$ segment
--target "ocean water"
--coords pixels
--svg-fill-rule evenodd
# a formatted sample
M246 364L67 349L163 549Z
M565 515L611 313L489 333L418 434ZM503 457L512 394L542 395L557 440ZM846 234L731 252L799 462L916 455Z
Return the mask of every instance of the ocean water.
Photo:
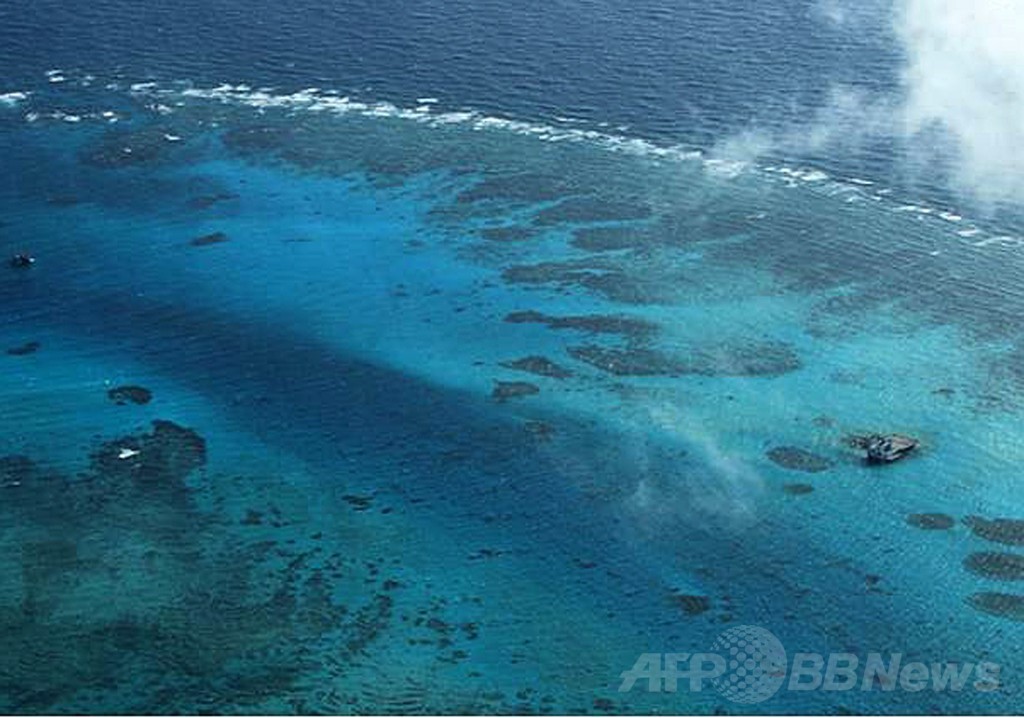
M858 39L848 43L806 2L774 0L755 17L728 3L483 2L242 4L231 0L147 8L106 0L83 7L54 2L0 3L0 252L34 254L30 270L4 269L0 326L0 713L121 713L971 713L1019 711L1022 625L1019 474L1024 383L1021 354L1021 224L1013 206L986 207L950 189L942 172L921 181L898 148L881 141L849 155L808 152L737 163L711 150L751 124L785 126L828 95L831 80L885 90L898 82L900 55L882 15L865 14ZM722 632L743 625L771 631L789 653L901 654L903 662L998 664L999 688L912 692L879 680L863 691L782 690L761 703L739 704L721 690L621 691L622 677L643 654L708 652ZM846 439L873 430L917 436L921 450L893 466L867 466Z

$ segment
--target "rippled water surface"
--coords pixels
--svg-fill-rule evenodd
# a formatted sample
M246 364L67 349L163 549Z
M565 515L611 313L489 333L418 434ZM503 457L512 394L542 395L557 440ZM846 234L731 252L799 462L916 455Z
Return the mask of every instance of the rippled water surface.
M514 8L494 3L319 3L253 8L226 1L157 9L116 4L0 3L0 157L0 251L33 253L31 269L6 268L0 286L0 712L454 713L1011 712L1020 706L1023 512L1018 492L1023 394L1019 226L934 186L909 183L880 146L848 157L781 157L740 165L720 160L708 149L753 120L782 123L829 93L821 72L883 88L896 81L898 55L881 25L853 45L833 41L809 5L779 0L755 19L717 1L700 7L572 2ZM781 691L765 702L742 706L718 691L620 692L621 677L643 653L707 651L725 629L747 625L769 629L790 652L900 653L905 661L1000 664L999 691L939 691ZM922 443L910 459L870 467L848 437L877 431L910 434Z

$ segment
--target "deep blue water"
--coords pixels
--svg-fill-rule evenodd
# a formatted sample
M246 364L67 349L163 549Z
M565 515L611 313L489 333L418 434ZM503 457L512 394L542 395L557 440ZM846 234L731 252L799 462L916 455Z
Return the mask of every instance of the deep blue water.
M663 713L1013 712L1020 707L1021 580L1019 473L1024 382L1017 317L1024 311L1016 207L986 208L950 189L942 171L923 177L897 143L880 138L847 153L775 153L743 166L718 161L713 148L752 126L784 129L807 118L838 82L881 93L897 92L902 58L883 3L864 4L854 33L829 25L809 2L773 0L755 13L732 2L610 4L570 0L550 3L179 3L158 8L120 2L0 4L0 254L30 251L38 260L29 270L4 269L0 331L0 712ZM921 691L786 691L749 706L716 691L620 692L621 675L644 653L707 651L723 631L747 624L773 632L789 652L901 653L907 661L999 664L999 690ZM886 467L867 466L846 439L868 431L906 432L922 441L913 457Z

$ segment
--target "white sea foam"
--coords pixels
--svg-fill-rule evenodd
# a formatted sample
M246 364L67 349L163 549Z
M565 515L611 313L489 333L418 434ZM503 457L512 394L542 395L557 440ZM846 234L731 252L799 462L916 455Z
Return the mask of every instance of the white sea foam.
M28 99L29 94L25 92L15 91L16 92L11 92L0 94L0 106L5 107L13 107L27 99Z
M904 212L921 214L926 215L934 214L934 209L929 207L916 204L907 204L899 206L894 209L895 212Z
M479 131L497 130L532 136L542 140L554 142L573 141L590 141L599 143L607 148L632 154L656 157L672 157L685 160L701 159L702 155L691 148L675 147L661 147L645 140L579 127L566 128L487 115L471 110L463 110L440 112L429 102L419 102L417 107L403 108L389 102L364 102L315 88L311 88L288 94L277 94L264 90L253 90L246 85L223 84L212 88L191 87L179 91L180 95L189 98L244 105L260 109L305 110L315 112L328 112L342 115L351 113L366 117L387 118L410 120L437 126L460 124ZM808 182L823 179L824 175L810 171L805 175ZM148 94L153 92L152 88L135 89L136 94Z
M761 169L765 172L777 174L790 179L808 182L820 182L829 179L829 175L822 171L817 169L782 166L769 166ZM741 162L746 166L755 166L752 162L744 160L736 160L736 162Z
M740 161L733 161L715 158L709 158L704 163L704 167L712 174L727 178L733 178L738 176L744 172L747 168L747 163Z
M699 163L709 173L727 180L752 172L777 179L789 187L816 186L827 195L847 203L868 199L888 205L893 212L914 214L923 222L930 217L957 224L965 219L962 215L949 209L938 209L921 202L898 204L891 188L865 190L876 185L872 180L855 177L836 179L819 168L778 165L759 166L754 162L705 155L700 149L678 145L662 145L626 134L627 127L617 127L618 133L609 131L607 123L591 123L586 120L556 116L550 125L485 114L469 109L442 111L436 98L419 98L415 107L402 107L393 103L357 100L337 92L313 87L287 94L265 87L255 90L244 84L223 84L212 88L188 87L160 88L153 83L138 83L131 86L132 93L158 98L168 103L182 105L186 99L210 101L251 107L261 112L273 109L411 121L432 126L462 125L475 132L506 132L531 137L544 142L588 142L612 151L643 157ZM958 233L965 238L986 234L983 230L973 227ZM1006 235L981 240L990 244L1007 244ZM162 102L150 106L157 111L167 112L170 107Z
M1024 242L1019 238L1007 235L1000 235L983 239L973 243L973 246L978 247L985 247L994 245L1001 246L1021 246Z

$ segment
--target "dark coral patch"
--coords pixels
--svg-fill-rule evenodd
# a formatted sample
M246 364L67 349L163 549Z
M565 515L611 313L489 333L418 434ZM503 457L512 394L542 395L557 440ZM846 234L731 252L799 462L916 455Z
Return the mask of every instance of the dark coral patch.
M770 450L765 454L774 463L787 469L812 473L822 472L831 468L833 464L831 460L800 448L789 446L780 446Z
M108 392L108 398L119 405L126 405L130 403L138 405L144 405L149 403L152 399L152 392L144 387L135 385L125 385L110 389Z
M150 433L122 438L105 444L92 455L93 471L106 479L116 481L122 479L136 485L157 485L172 489L182 487L188 474L204 465L206 461L206 441L193 430L165 420L156 420Z
M671 596L671 602L682 610L685 615L693 616L702 614L711 609L711 600L706 596L701 595L679 594L675 594Z
M811 493L814 491L814 487L810 484L796 483L783 484L783 491L787 494L793 496L806 495Z
M222 141L227 148L239 154L246 155L257 153L278 152L288 145L297 133L296 128L279 124L277 125L233 126L222 134Z
M501 363L501 366L511 369L530 373L551 378L562 379L571 377L574 374L569 370L546 358L541 356L529 356Z
M0 704L17 713L73 713L116 705L123 696L116 688L128 665L155 679L131 685L132 703L142 713L250 710L269 705L302 705L302 673L310 658L309 647L328 640L341 668L365 660L368 647L392 626L393 600L368 587L377 582L375 565L319 546L313 549L293 538L278 543L258 531L253 542L230 528L219 488L207 512L180 487L180 474L202 463L206 444L190 429L158 421L149 432L97 446L92 468L76 479L42 473L26 456L0 458L0 481L27 479L25 487L0 490L0 514L4 524L24 526L5 557L18 585L0 616L0 627L7 649L0 658ZM111 612L104 591L77 591L78 586L120 586L142 589L138 601ZM265 517L250 508L242 524L284 526L292 510L271 505ZM359 604L348 607L334 601L338 579L367 584ZM203 686L211 677L219 681L216 695L196 702L185 692L164 690L165 686ZM264 482L240 479L247 493ZM78 701L84 689L90 693L88 704ZM126 554L123 546L141 547ZM268 488L269 497L283 494ZM385 581L384 592L395 587Z
M512 227L490 227L480 230L481 237L486 240L496 242L519 242L529 240L535 237L535 232L527 228L514 226Z
M607 334L616 334L636 339L646 338L658 332L659 328L657 324L646 320L628 316L616 315L551 316L532 310L511 312L505 318L505 322L517 324L530 323L540 323L557 330L576 330L585 332Z
M28 457L21 455L0 456L0 487L5 486L16 486L21 484L30 478L33 474L35 469L35 465Z
M568 352L573 358L592 365L604 371L620 376L673 376L687 373L687 365L655 350L641 348L621 349L605 348L594 345L568 347Z
M515 398L519 398L538 394L541 390L536 385L526 382L509 382L497 381L491 395L496 401L503 402Z
M200 210L205 210L221 202L237 199L239 195L232 193L215 193L217 194L203 195L189 200L188 205L191 209Z
M229 241L229 237L224 232L217 232L205 235L193 239L189 242L190 246L196 247L200 247L223 243Z
M47 204L57 207L70 207L78 205L81 201L75 195L54 195L46 198Z
M978 516L970 516L964 519L964 523L975 535L992 542L1008 545L1024 545L1024 520L1004 518L988 520Z
M148 127L139 130L129 131L114 130L105 134L101 140L87 148L81 155L81 161L85 164L97 167L112 169L136 166L144 166L163 162L171 152L175 144L167 140L168 132L166 128Z
M1002 580L1024 580L1024 556L1003 552L977 552L969 555L963 563L965 569L980 576L987 578Z
M24 356L32 354L38 351L42 347L39 341L32 341L25 344L7 349L6 354L13 356Z
M685 357L670 355L660 351L641 347L609 348L592 345L571 347L567 350L572 357L610 373L621 376L675 376L690 375L717 376L752 376L771 377L778 376L799 369L802 362L788 345L770 342L750 346L711 348L692 352Z
M651 217L653 212L650 206L644 204L618 201L600 197L578 197L568 199L538 212L535 218L536 223L540 225L551 225L566 222L582 222L615 221L645 219Z
M648 271L622 265L609 258L593 257L586 260L576 260L561 262L545 262L529 265L517 265L506 268L501 274L505 282L523 284L554 284L566 289L579 288L601 294L613 301L637 305L657 304L674 301L677 292L665 277L653 275Z
M516 265L508 267L502 272L502 278L509 283L534 284L553 283L580 284L589 276L593 276L593 272L607 271L616 269L617 265L595 258L589 261L544 262L525 265Z
M955 524L955 519L951 516L939 513L923 513L907 515L906 520L908 524L917 528L925 530L950 530Z
M768 341L735 346L712 347L696 352L695 373L713 376L757 376L768 377L779 376L800 369L803 363L791 346L782 342Z
M965 601L973 608L984 613L1016 621L1024 621L1024 596L994 592L981 592L970 595Z
M555 428L551 425L545 422L539 421L526 421L523 426L528 435L540 442L546 442L552 439L556 432Z
M633 227L614 226L612 227L590 227L578 229L574 231L571 243L574 247L588 251L610 251L635 248L650 240L650 235Z
M485 178L472 187L462 192L457 196L456 201L461 204L480 202L490 202L499 201L503 202L526 203L547 202L561 198L566 190L566 182L559 172L550 175L540 174L521 174L499 175Z

